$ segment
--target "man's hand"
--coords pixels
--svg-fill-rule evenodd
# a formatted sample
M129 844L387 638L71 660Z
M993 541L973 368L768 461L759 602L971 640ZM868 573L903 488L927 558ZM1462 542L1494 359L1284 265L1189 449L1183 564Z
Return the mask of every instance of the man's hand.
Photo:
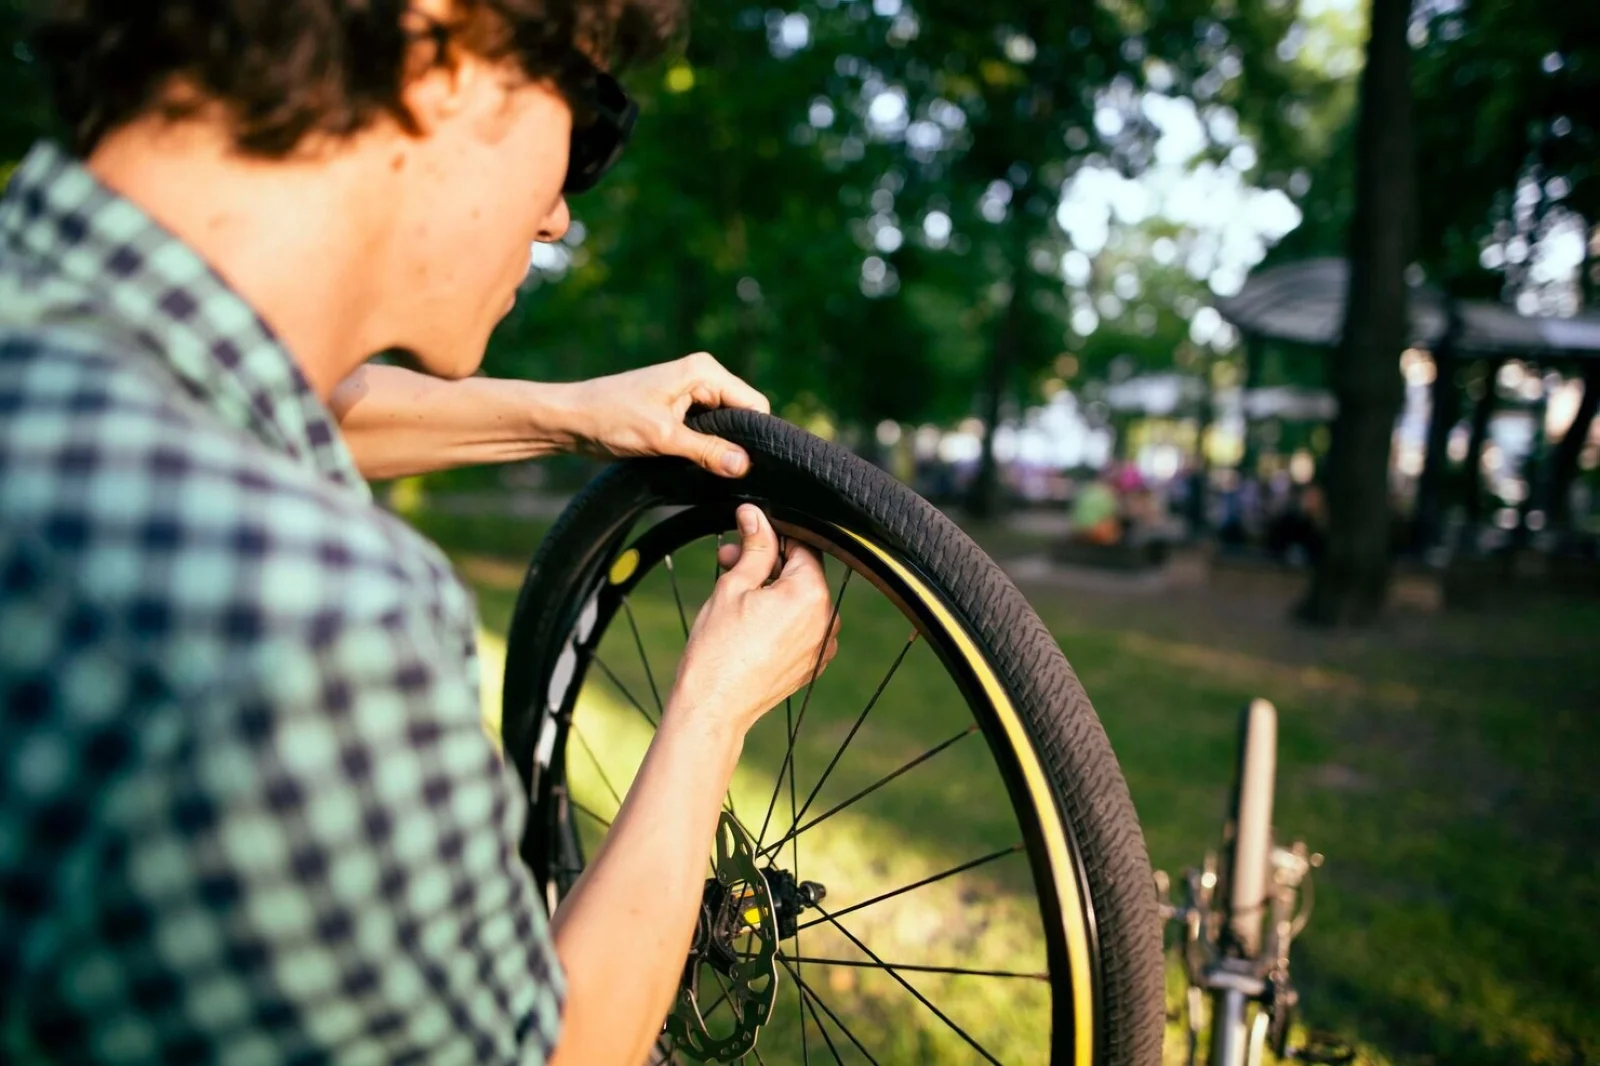
M686 458L720 476L740 477L749 471L749 457L740 447L726 441L692 431L683 423L690 406L743 408L769 414L771 407L765 396L722 367L712 356L702 352L682 359L573 385L569 400L573 424L571 430L580 448L618 457L671 456Z
M794 543L781 558L779 539L768 518L755 506L747 504L737 509L741 540L736 554L726 545L720 560L730 566L696 619L667 710L704 716L705 725L740 738L761 716L809 681L837 652L838 621L832 617L829 588L819 558L811 549Z

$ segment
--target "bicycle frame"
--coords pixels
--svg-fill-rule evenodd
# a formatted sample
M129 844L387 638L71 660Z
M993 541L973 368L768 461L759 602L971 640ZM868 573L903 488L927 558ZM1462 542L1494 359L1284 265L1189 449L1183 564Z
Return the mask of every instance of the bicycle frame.
M1210 1036L1206 1058L1208 1066L1259 1066L1269 1045L1280 1058L1288 1052L1289 1021L1298 997L1289 979L1290 949L1309 916L1310 870L1320 864L1323 856L1309 853L1303 841L1284 847L1273 844L1272 816L1276 769L1277 712L1271 703L1257 699L1242 714L1236 778L1224 832L1221 866L1216 852L1208 852L1202 867L1186 871L1184 906L1166 903L1170 883L1165 874L1157 874L1165 916L1184 927L1183 955L1188 981L1189 1042L1187 1060L1193 1066L1198 1057L1204 1001L1209 1000ZM1342 1054L1308 1055L1304 1048L1296 1056L1324 1061L1348 1061ZM1299 906L1303 887L1308 904L1304 910Z

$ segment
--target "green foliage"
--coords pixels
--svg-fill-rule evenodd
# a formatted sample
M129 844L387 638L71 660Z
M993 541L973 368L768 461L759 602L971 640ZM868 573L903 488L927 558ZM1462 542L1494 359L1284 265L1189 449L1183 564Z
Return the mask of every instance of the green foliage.
M991 3L806 0L770 11L727 0L701 0L685 51L663 65L628 76L644 108L635 140L612 177L572 204L584 236L572 236L565 268L542 273L491 345L490 372L570 380L708 349L786 406L827 411L842 424L957 419L977 408L1013 293L1022 299L1002 378L1010 398L1030 401L1072 355L1078 384L1118 373L1203 372L1217 357L1238 361L1226 344L1191 343L1188 322L1209 297L1208 277L1184 267L1197 234L1169 220L1116 221L1085 285L1063 284L1059 262L1075 245L1055 217L1063 186L1087 167L1138 177L1149 172L1159 131L1142 104L1146 92L1191 102L1207 136L1191 162L1239 170L1256 186L1287 190L1305 216L1274 256L1342 252L1351 199L1351 115L1365 23L1361 6L1281 0L1013 0ZM1600 65L1596 5L1454 0L1419 8L1416 51L1421 257L1431 273L1473 292L1500 284L1477 260L1524 174L1563 179L1563 205L1592 219L1600 212L1596 159ZM19 41L24 0L0 2L0 31L14 46L0 57L0 159L16 159L47 122L37 68ZM1097 329L1074 331L1074 310L1095 308ZM1152 255L1160 239L1178 248L1175 260ZM1137 297L1116 295L1125 276L1136 279Z
M1459 6L1438 5L1430 19L1413 26L1415 81L1418 99L1419 226L1422 246L1440 275L1469 290L1494 290L1494 283L1479 264L1480 247L1490 235L1505 238L1504 224L1520 179L1530 176L1544 185L1544 195L1593 222L1600 219L1600 45L1600 9L1593 4L1520 4L1505 0L1471 0Z
M1512 203L1520 183L1531 178L1544 187L1543 211L1559 205L1593 224L1600 219L1600 12L1594 4L1520 4L1507 0L1462 0L1420 6L1412 22L1415 151L1418 175L1417 246L1419 259L1430 275L1459 296L1496 298L1505 280L1499 268L1485 269L1479 255L1486 242L1511 236ZM1339 124L1323 142L1323 152L1302 157L1301 165L1313 167L1316 179L1305 204L1306 222L1278 251L1283 258L1344 252L1344 229L1352 212L1353 129Z

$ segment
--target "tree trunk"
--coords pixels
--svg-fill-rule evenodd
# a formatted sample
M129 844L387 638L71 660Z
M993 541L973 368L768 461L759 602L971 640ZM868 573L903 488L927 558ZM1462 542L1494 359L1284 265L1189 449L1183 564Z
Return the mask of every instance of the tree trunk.
M1418 484L1411 547L1420 552L1425 552L1437 543L1442 526L1443 508L1443 488L1448 461L1448 436L1459 417L1459 391L1455 380L1458 364L1455 348L1460 326L1459 317L1451 305L1445 334L1434 355L1436 374L1431 390L1431 401L1423 471Z
M1542 388L1540 397L1530 412L1534 427L1529 451L1520 470L1526 487L1521 502L1516 508L1517 522L1511 531L1510 546L1514 551L1529 547L1534 532L1532 514L1544 506L1549 485L1549 467L1550 449L1545 428L1548 413L1549 391Z
M967 494L966 511L976 519L992 519L1002 511L1002 486L995 448L995 438L1010 388L1022 332L1022 317L1025 311L1027 268L1026 260L1027 234L1023 208L1026 199L1022 189L1014 196L1014 242L1010 292L996 328L987 368L982 416L984 428L979 468Z
M1406 269L1411 260L1414 186L1410 52L1407 37L1410 0L1373 0L1357 131L1355 201L1350 238L1350 276L1341 349L1336 353L1331 380L1338 405L1326 470L1329 525L1327 549L1317 569L1301 614L1312 622L1334 625L1371 623L1385 605L1391 562L1391 515L1388 474L1393 429L1404 393L1398 362L1408 338Z
M1560 442L1551 458L1547 481L1548 507L1552 528L1564 528L1569 520L1571 487L1578 471L1579 460L1600 404L1600 361L1590 359L1584 363L1584 391L1573 421Z
M995 452L995 438L1003 412L1005 397L1009 389L1017 339L1015 324L1020 296L1014 288L998 325L988 364L981 417L984 424L981 456L977 473L967 495L966 508L971 516L978 519L992 519L1002 510L1002 487L998 462Z
M1214 374L1215 358L1207 358L1202 361L1203 389L1198 407L1194 462L1186 488L1184 511L1190 538L1201 538L1208 532L1207 511L1207 492L1210 481L1210 461L1206 449L1206 441L1216 417Z
M1241 456L1238 469L1241 479L1253 477L1258 473L1259 453L1254 424L1251 414L1250 398L1253 391L1261 387L1261 366L1263 361L1265 340L1261 335L1253 333L1246 335L1243 380L1241 388L1241 407L1243 423Z
M1463 499L1469 533L1475 534L1475 528L1482 520L1482 458L1490 422L1496 402L1497 377L1505 359L1491 359L1484 362L1483 392L1475 404L1470 428L1468 450L1463 469Z

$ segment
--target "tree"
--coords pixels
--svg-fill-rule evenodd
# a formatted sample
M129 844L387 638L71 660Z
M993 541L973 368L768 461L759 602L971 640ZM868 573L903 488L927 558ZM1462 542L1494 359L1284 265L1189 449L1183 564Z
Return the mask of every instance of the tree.
M1413 25L1419 183L1431 193L1419 203L1420 259L1433 279L1455 297L1503 298L1526 313L1568 314L1584 302L1583 283L1541 276L1535 267L1542 246L1592 231L1600 211L1600 12L1593 4L1520 4L1506 0L1474 0L1462 5L1438 5ZM1586 396L1567 438L1555 450L1530 506L1547 506L1558 523L1595 408L1594 387L1586 384ZM1456 376L1442 373L1438 383L1442 399L1454 399ZM1478 468L1472 463L1464 472L1472 481L1468 499L1475 499ZM1456 116L1473 115L1471 137L1464 137ZM1442 457L1430 454L1430 465L1443 466Z
M1330 377L1338 406L1325 473L1329 511L1328 545L1302 609L1306 619L1323 624L1365 624L1375 619L1385 604L1390 568L1391 513L1388 474L1392 432L1404 392L1398 366L1408 333L1406 273L1413 257L1414 183L1410 49L1407 37L1410 9L1408 0L1373 0L1366 63L1361 80L1356 146L1355 199L1349 242L1351 272L1342 339Z

